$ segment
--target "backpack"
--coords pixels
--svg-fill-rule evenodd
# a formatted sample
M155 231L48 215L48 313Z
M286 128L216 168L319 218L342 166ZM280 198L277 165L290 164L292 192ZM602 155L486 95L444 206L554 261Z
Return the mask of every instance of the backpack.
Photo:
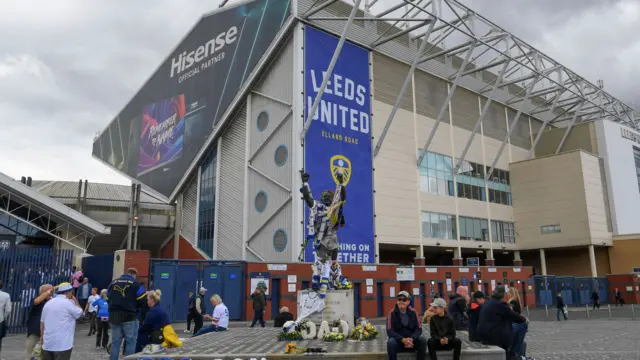
M193 295L189 300L188 307L189 310L195 310L196 296L197 295Z

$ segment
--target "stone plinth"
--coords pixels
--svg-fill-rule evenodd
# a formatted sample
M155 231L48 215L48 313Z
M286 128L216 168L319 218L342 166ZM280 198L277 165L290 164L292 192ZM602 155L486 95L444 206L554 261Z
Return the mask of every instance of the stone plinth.
M326 321L330 323L336 320L343 320L347 322L352 329L354 325L354 295L353 288L349 290L329 290L324 300L325 302L325 309L320 313L314 313L307 318L319 326L322 321ZM317 292L310 290L303 290L298 292L297 311L299 317L302 312L303 308L307 303L307 301L313 301L319 296Z

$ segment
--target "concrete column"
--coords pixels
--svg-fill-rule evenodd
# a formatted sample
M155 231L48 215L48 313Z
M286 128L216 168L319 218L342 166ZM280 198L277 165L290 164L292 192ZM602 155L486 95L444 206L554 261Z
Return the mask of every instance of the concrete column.
M423 251L422 246L419 246L419 247L415 249L415 253L414 264L416 266L424 266L425 264L425 260Z
M520 251L515 251L514 254L514 259L513 263L514 267L521 267L523 264L523 262L521 258Z
M176 202L176 206L174 226L174 232L173 255L173 259L179 259L180 232L182 224L183 204L183 192L178 197Z
M493 253L491 249L490 250L486 250L486 261L485 259L486 266L495 266L495 260L493 257Z
M545 253L544 249L540 249L540 258L542 275L546 276L547 275L546 260Z
M454 250L453 266L463 266L463 260L461 254L461 248L459 247L455 249Z
M594 245L589 245L588 250L589 250L589 254L591 270L592 277L596 277L598 276L597 271L596 261L595 256L595 252Z

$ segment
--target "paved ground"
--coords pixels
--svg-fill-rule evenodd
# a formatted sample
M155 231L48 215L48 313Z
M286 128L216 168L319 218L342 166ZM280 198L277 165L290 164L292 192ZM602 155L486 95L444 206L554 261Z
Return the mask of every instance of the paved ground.
M576 319L580 312L572 311L570 320L566 322L546 321L533 321L530 325L529 332L527 336L528 354L542 360L640 360L640 319L636 321L617 319L596 319L584 320ZM79 325L72 360L101 360L108 359L106 352L101 350L95 350L95 337L87 337L87 325ZM23 360L25 335L11 335L4 339L2 352L0 356L1 360ZM186 325L177 323L176 328L180 334ZM247 326L247 323L232 323L233 327ZM538 317L538 312L534 311L531 318ZM608 310L601 310L606 312L608 318ZM544 309L541 314L544 318Z

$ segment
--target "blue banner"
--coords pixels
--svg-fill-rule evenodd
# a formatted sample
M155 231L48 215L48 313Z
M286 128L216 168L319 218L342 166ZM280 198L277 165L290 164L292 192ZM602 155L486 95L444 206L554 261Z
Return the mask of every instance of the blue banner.
M345 42L327 87L324 92L304 142L304 156L305 171L310 174L310 185L315 199L319 201L321 192L325 190L335 191L337 182L335 178L338 170L342 170L346 184L347 200L343 210L346 225L338 230L340 246L338 261L342 263L375 263L372 150L369 57L368 50L349 43ZM323 81L323 75L326 71L338 42L337 38L306 25L305 30L304 60L305 64L305 115L309 112ZM313 262L312 245L305 248L305 261ZM305 207L305 237L309 213L309 209Z

